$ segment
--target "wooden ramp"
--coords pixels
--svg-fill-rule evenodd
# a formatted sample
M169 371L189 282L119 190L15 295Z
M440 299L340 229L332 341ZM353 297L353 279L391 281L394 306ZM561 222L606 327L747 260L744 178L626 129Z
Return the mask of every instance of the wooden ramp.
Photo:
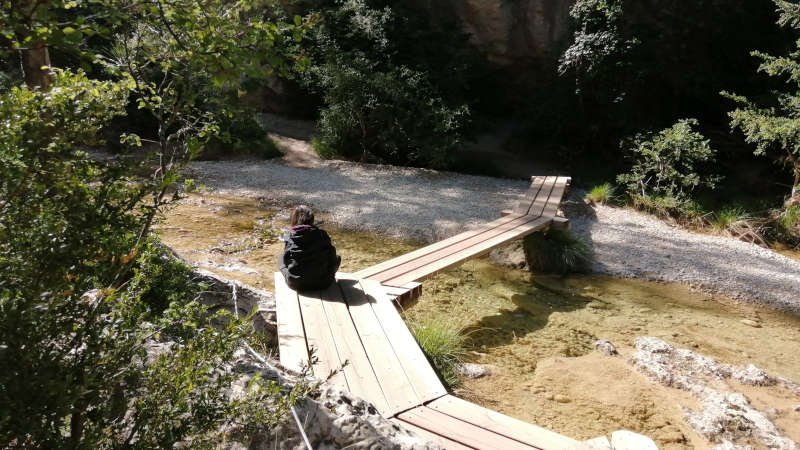
M447 394L446 390L382 287L374 280L341 279L325 291L296 293L287 286L281 272L276 272L275 278L280 362L286 367L297 370L311 362L314 377L325 380L334 371L341 370L330 378L331 383L373 403L382 415L390 417Z
M299 293L288 288L280 272L275 273L275 290L280 360L283 365L294 370L310 367L314 375L371 402L382 415L449 449L524 449L557 450L575 448L579 443L572 439L457 398L449 394L397 311L392 299L410 293L419 293L421 286L417 281L508 241L545 228L553 224L558 205L569 183L567 177L534 177L529 191L513 210L502 218L451 238L352 274L337 274L337 282L325 290Z
M569 438L457 398L449 394L401 318L385 289L375 280L340 279L325 291L297 293L286 285L281 272L276 272L275 276L280 362L288 368L298 370L310 366L315 377L322 379L330 377L329 382L371 402L381 414L447 449L529 449L549 450L573 448L578 442Z
M558 207L570 181L569 177L534 177L530 188L513 210L503 217L474 229L362 270L353 274L355 278L376 280L387 286L400 287L426 278L438 272L458 264L469 258L481 255L502 244L550 227L553 223Z

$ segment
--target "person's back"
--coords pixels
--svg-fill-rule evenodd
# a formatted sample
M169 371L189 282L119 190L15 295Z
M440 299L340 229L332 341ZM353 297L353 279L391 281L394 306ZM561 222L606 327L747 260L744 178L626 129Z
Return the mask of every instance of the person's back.
M335 274L339 267L340 260L328 234L323 230L315 226L313 212L307 207L302 205L295 208L291 216L292 229L284 236L285 246L284 251L279 260L280 269L287 283L292 289L300 291L307 290L324 289L335 281Z

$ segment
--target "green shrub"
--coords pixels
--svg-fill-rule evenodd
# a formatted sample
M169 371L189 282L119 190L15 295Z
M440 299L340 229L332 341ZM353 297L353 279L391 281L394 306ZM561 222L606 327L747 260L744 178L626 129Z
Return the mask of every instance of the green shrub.
M448 166L452 153L457 149L468 114L467 106L452 105L446 100L425 69L413 66L413 60L397 62L387 33L395 18L391 8L373 9L365 1L353 0L320 5L319 15L322 20L310 42L311 64L302 74L305 84L321 95L324 105L320 112L316 150L322 155L338 155L362 161L441 168Z
M409 323L410 328L420 346L447 385L452 388L459 385L458 366L462 363L462 359L465 352L465 342L466 338L462 330L434 320L422 320Z
M715 212L711 216L710 224L713 229L720 232L729 230L737 224L747 221L750 217L744 209L739 206L729 206Z
M800 238L800 204L790 206L784 209L780 215L779 219L780 227L788 233L795 236L795 238Z
M595 186L585 195L585 200L591 204L604 204L608 203L612 200L614 193L615 189L611 183L603 183L603 184Z
M126 82L95 81L81 75L58 70L49 91L16 88L0 93L0 268L0 368L0 448L172 448L177 443L191 439L192 447L208 447L220 441L220 427L270 427L283 415L294 393L285 393L276 384L254 379L242 398L230 398L230 384L241 375L230 370L230 361L251 327L223 312L213 315L194 300L197 292L186 267L166 256L148 236L152 221L163 205L163 191L174 178L168 173L163 181L135 174L146 173L151 161L135 159L128 164L118 160L98 160L82 149L96 143L107 121L124 113L130 87Z
M200 157L207 159L216 159L223 156L238 155L256 157L262 159L269 159L282 155L275 143L268 135L255 118L247 114L242 114L226 120L222 120L219 125L219 132L207 142Z
M663 219L675 219L687 225L702 225L702 218L705 214L700 204L690 199L676 197L668 195L638 195L634 194L629 198L634 208L654 215Z
M656 133L639 134L629 141L622 144L623 148L633 155L634 162L630 172L618 176L616 181L625 186L627 194L631 197L637 196L661 199L673 199L678 203L689 198L692 191L701 186L714 187L718 177L701 175L698 170L701 163L713 162L715 154L708 140L692 128L699 125L696 119L682 119L672 126Z
M359 58L347 61L341 60L317 67L315 73L324 92L326 107L321 110L318 126L320 148L361 161L442 168L449 166L451 156L460 142L460 132L468 112L466 107L451 108L447 106L423 73L403 67L395 67L382 70L365 60Z
M311 145L315 152L321 157L326 159L330 159L336 157L336 150L320 138L315 136L311 141Z
M523 246L528 264L531 270L537 272L566 274L572 272L581 272L589 269L592 259L592 252L588 243L582 239L564 230L550 230L546 232L537 232L525 237L523 241Z

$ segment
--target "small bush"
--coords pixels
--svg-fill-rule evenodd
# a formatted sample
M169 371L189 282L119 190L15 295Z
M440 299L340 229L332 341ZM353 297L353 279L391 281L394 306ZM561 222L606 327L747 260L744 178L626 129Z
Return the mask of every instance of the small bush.
M649 197L659 199L673 199L679 202L688 199L692 191L701 186L713 188L719 177L699 174L698 168L701 163L713 162L715 153L703 135L693 129L699 125L696 119L682 119L672 126L656 133L640 134L622 144L622 148L628 148L633 155L634 163L630 172L617 176L617 181L625 187L629 196Z
M715 230L721 232L727 231L739 224L748 220L749 216L743 208L736 206L728 206L712 214L710 222L710 226Z
M313 137L311 141L311 145L314 150L319 156L323 158L328 159L334 158L337 154L336 150L330 145L325 141L318 137Z
M462 330L433 320L423 320L409 323L410 328L420 346L447 385L452 388L458 386L460 382L458 375L458 367L462 362L466 337Z
M789 241L796 241L800 240L800 204L790 206L783 210L778 217L778 223L783 233L787 235Z
M614 193L615 189L611 183L603 183L603 184L595 186L585 195L585 200L591 204L600 204L602 205L608 203L612 200Z
M235 117L221 120L219 134L211 138L205 146L201 157L207 159L217 159L221 157L234 155L249 156L264 159L270 159L281 155L275 143L268 135L255 118L248 114L244 113Z
M528 236L523 241L523 246L530 269L537 272L566 274L572 272L581 272L589 269L592 258L592 250L586 241L563 230L550 230L546 233L538 232Z
M697 202L684 198L679 198L668 195L631 195L630 199L634 208L654 215L663 219L674 219L685 225L702 226L704 222L702 216L705 214L702 207Z

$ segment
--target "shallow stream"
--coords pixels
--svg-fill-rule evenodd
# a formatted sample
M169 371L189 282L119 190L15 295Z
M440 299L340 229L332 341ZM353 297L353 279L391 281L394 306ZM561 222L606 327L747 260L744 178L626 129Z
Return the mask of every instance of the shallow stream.
M682 418L682 408L697 408L696 402L688 393L659 385L642 376L627 362L636 336L654 336L733 365L754 364L773 374L800 381L800 318L702 294L683 286L595 276L547 277L497 266L486 258L471 261L424 282L421 300L405 312L412 319L433 318L464 330L470 338L465 360L489 367L490 375L476 379L465 379L457 394L472 401L579 439L587 439L625 428L653 437L662 449L709 448L709 444L692 431ZM169 213L160 230L163 240L189 261L214 272L271 291L275 260L283 245L275 237L288 211L250 199L194 194ZM351 272L410 251L419 245L324 226L330 233L343 260L342 271ZM753 404L771 412L773 421L796 441L800 441L800 397L775 389L742 388ZM609 357L594 350L594 342L602 338L616 345L621 355Z

